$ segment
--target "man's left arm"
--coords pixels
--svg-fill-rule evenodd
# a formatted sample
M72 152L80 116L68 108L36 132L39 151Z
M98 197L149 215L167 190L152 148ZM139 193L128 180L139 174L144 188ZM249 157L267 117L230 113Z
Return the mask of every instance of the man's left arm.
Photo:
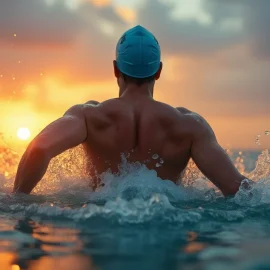
M51 159L68 149L76 146L84 142L87 137L87 129L86 122L83 111L83 105L75 105L66 112L64 116L55 121L50 124L30 143L19 164L14 185L13 192L21 192L29 194L32 190L43 177L47 169Z

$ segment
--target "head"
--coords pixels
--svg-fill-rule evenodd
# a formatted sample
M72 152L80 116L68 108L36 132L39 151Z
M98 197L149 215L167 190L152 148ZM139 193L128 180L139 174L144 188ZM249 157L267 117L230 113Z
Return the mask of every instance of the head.
M154 85L155 81L159 79L161 72L162 68L162 64L160 60L160 47L154 35L147 30L141 26L137 26L125 32L120 39L117 44L116 51L116 59L114 62L114 72L117 79L118 84L120 88L120 92L124 89L131 84L139 88L146 86L149 88L149 85Z

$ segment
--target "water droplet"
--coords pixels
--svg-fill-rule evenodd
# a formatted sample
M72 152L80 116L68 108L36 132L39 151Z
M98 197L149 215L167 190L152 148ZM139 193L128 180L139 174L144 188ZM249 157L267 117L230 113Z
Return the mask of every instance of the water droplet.
M151 157L155 160L159 158L158 154L155 154Z
M156 163L156 166L157 168L163 166L159 163Z
M161 157L159 162L161 163L159 164L162 164L164 163L164 161Z
M270 131L265 131L265 135L267 136L270 135Z
M256 145L260 145L260 135L257 135L255 139L255 143Z

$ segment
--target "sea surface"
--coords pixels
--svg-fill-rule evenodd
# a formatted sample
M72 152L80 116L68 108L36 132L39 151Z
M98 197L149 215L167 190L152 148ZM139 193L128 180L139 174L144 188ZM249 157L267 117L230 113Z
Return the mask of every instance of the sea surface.
M31 195L17 195L11 194L14 177L14 171L18 163L19 155L9 149L0 149L0 270L38 269L70 269L74 270L99 269L103 270L184 269L238 269L270 269L270 150L250 152L230 151L229 153L236 167L256 183L252 185L242 185L235 197L225 198L208 180L203 177L192 162L183 177L183 185L178 185L158 178L155 171L148 170L144 165L138 163L130 164L123 159L118 176L106 171L101 177L103 184L96 192L91 191L91 182L83 170L84 162L78 149L54 160L47 174Z

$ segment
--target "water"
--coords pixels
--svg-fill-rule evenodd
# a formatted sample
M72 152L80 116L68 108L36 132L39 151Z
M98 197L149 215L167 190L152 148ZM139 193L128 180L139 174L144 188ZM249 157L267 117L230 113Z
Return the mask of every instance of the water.
M270 269L270 154L267 149L260 154L236 152L231 154L236 166L256 183L248 188L244 184L234 198L225 198L203 177L191 162L184 176L184 186L178 186L169 181L161 181L156 175L155 171L150 171L140 164L129 164L123 161L120 175L113 175L107 172L102 175L103 183L95 193L89 189L89 180L83 173L84 161L76 157L76 166L65 156L55 159L49 170L48 174L32 195L14 195L10 193L13 182L11 166L17 166L17 154L6 150L5 158L0 159L5 170L0 178L0 269L59 269L118 269L235 269Z

